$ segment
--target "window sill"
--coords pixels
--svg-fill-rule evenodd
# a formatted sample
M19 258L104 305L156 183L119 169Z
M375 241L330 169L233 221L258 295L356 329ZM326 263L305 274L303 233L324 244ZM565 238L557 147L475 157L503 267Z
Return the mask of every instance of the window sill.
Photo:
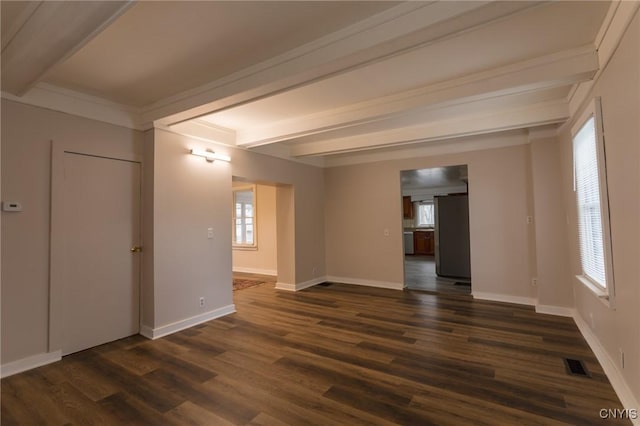
M596 285L590 280L586 277L582 275L575 275L576 279L600 300L603 304L609 308L614 309L612 304L608 292L604 289Z
M232 248L232 250L246 251L257 251L259 247L255 246L249 246L233 245Z

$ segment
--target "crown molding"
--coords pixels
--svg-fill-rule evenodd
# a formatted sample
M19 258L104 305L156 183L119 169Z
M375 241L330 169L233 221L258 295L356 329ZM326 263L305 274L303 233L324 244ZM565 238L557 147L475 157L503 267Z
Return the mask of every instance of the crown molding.
M1 70L2 76L3 91L19 96L24 94L44 77L49 70L69 57L92 39L120 16L135 3L131 0L125 1L93 2L75 2L41 1L34 7L27 6L27 12L17 17L22 20L18 29L12 28L11 38L5 44L3 41Z
M575 90L570 93L568 97L569 108L571 117L575 117L587 102L593 88L606 68L622 39L626 31L640 8L640 2L636 1L628 1L614 0L611 4L595 40L595 46L598 53L599 69L591 80L578 84Z
M19 97L3 91L1 94L2 98L16 102L48 109L108 123L137 130L147 130L153 127L152 123L142 123L140 119L140 109L117 103L93 96L45 83L39 83L26 94Z

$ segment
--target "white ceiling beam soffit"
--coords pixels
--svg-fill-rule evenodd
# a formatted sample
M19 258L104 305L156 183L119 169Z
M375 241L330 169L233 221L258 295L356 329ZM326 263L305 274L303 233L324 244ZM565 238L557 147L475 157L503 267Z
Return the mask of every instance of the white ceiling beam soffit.
M461 116L445 120L436 121L417 126L395 129L374 133L296 145L290 148L290 153L292 157L327 155L387 147L421 143L441 140L545 125L563 122L569 118L569 108L566 100L543 102L519 108L511 108L491 111L481 114Z
M598 55L593 46L585 46L580 48L568 50L470 75L460 78L385 97L308 117L297 117L265 127L237 131L237 145L248 148L274 143L351 126L399 117L411 111L415 113L425 109L442 108L474 101L573 84L591 79L598 68Z
M132 1L61 2L55 1L44 1L36 5L33 9L19 17L22 22L16 23L10 39L2 42L1 82L3 91L20 97L42 79L51 68L71 55L94 37L132 5Z
M247 103L314 82L332 75L354 69L442 39L534 6L537 2L506 2L476 1L472 2L406 2L358 23L263 62L205 85L165 99L143 109L142 121L170 125Z

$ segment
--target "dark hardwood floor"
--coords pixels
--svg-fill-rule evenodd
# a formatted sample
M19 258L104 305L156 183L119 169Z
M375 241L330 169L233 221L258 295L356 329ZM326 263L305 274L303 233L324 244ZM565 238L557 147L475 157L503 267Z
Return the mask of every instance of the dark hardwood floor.
M603 371L571 319L537 314L529 307L472 300L470 296L433 294L333 284L317 286L297 293L277 291L269 284L234 292L238 313L153 341L135 336L65 357L59 362L1 380L1 412L3 425L62 424L241 425L377 425L388 424L417 425L551 425L626 424L621 421L601 420L598 414L601 408L622 408ZM592 374L590 378L571 376L566 373L562 357L583 359Z
M422 255L405 255L405 260L404 264L405 270L405 285L408 289L435 292L441 294L471 294L471 283L466 283L469 285L456 284L459 280L440 277L436 274L435 261L434 256Z

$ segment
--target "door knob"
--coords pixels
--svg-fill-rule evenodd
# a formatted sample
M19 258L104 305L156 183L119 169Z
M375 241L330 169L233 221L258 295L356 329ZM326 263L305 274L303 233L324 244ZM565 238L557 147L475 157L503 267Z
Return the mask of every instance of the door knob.
M131 248L130 251L131 252L133 253L142 252L142 247L140 246L135 246Z

